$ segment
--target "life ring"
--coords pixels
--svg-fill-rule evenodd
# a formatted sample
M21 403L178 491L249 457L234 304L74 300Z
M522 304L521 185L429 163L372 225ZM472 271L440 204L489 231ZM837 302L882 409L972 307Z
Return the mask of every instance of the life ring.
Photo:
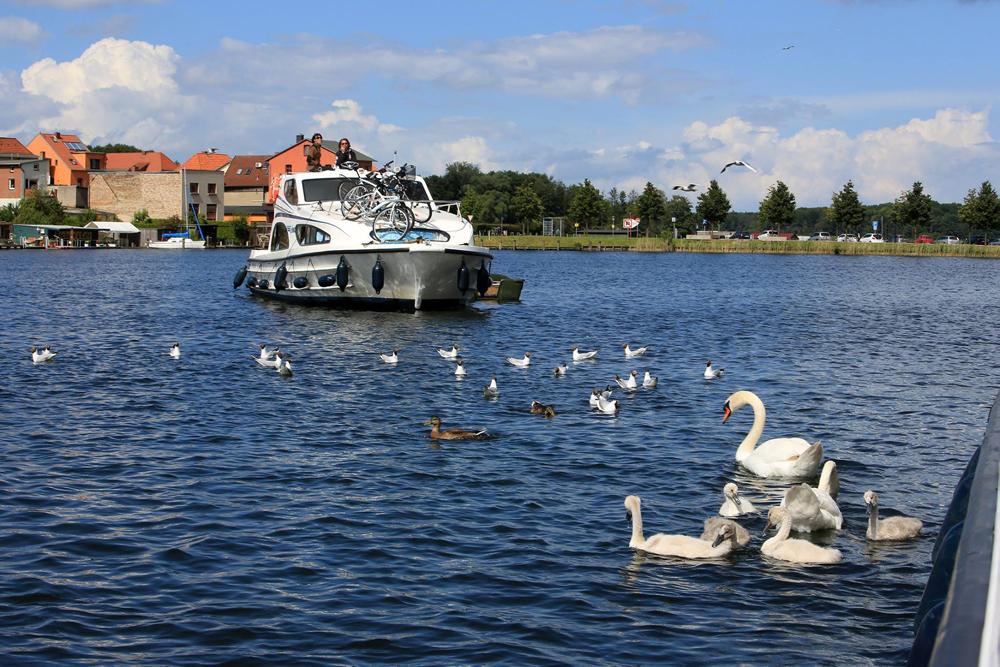
M268 192L268 204L274 204L279 196L280 190L281 175L276 175L271 180Z

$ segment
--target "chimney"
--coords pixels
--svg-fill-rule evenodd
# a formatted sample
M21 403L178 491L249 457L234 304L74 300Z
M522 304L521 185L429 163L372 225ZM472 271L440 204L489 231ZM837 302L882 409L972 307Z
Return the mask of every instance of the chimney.
M296 137L296 144L301 143L305 138L303 134L297 134Z
M146 156L147 152L148 151L144 150L140 153L144 156Z
M57 141L61 140L61 136L60 132L56 132L55 135L55 140Z

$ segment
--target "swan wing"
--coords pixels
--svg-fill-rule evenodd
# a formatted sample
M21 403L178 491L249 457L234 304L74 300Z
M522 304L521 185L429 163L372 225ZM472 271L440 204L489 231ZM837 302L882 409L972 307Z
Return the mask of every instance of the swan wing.
M720 528L725 524L730 524L735 531L737 542L740 546L744 546L749 542L750 538L749 532L745 528L735 521L717 516L707 518L704 523L704 530L700 538L701 540L711 542L715 539L718 534Z
M779 542L770 548L768 555L791 562L806 563L838 563L841 559L841 552L835 549L821 547L805 540L795 539L787 539Z
M681 535L675 535L657 534L648 539L639 549L659 555L672 556L687 558L710 558L720 556L726 553L729 549L724 545L713 549L711 542L693 537Z
M780 476L791 477L806 477L815 475L823 455L822 443L818 442L812 445L800 438L784 438L769 440L759 447L741 464L755 474L764 477Z
M788 490L780 506L787 508L793 520L793 530L801 532L810 532L814 530L840 529L842 522L842 515L839 508L825 492L818 491L805 484L794 486Z

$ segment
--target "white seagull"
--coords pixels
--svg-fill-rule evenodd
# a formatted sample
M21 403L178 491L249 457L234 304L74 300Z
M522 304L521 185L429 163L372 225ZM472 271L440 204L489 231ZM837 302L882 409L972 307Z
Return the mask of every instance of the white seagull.
M32 354L33 363L36 364L52 360L58 353L51 351L50 346L46 345L43 349L39 350L35 347L31 347L30 351Z
M393 348L391 354L379 353L380 359L384 362L389 364L393 364L398 363L398 350Z
M713 369L712 365L710 360L706 360L706 367L703 375L706 380L716 379L722 376L724 372L724 369Z
M690 192L694 192L701 185L694 183L690 183L686 186L678 185L673 186L673 190L677 191Z
M648 370L646 369L642 385L645 388L656 388L658 384L658 378L651 376Z
M260 353L259 358L262 360L271 360L279 351L281 347L276 347L272 350L267 350L265 344L260 344Z
M484 393L486 397L494 397L498 396L498 389L496 377L493 377L489 385L484 388Z
M181 353L178 342L175 342L170 348L169 352L170 356L176 359L180 359Z
M612 401L606 400L603 396L599 396L597 408L601 412L607 414L614 414L618 412L620 408L620 401Z
M783 47L782 50L785 51L792 49L796 46L792 45L788 45L790 46Z
M580 352L577 346L572 348L573 356L573 361L580 361L593 358L597 354L599 350L595 350L588 352Z
M564 365L554 367L554 376L565 376L568 371L568 364L562 364Z
M617 374L615 377L615 382L623 389L635 391L637 388L636 377L639 373L633 369L624 381Z
M636 350L631 349L628 343L621 346L625 351L626 358L641 356L645 354L649 346L645 346L634 349Z
M737 166L741 166L746 168L753 172L759 171L753 167L748 163L741 160L736 160L730 162L722 169L720 173L724 173L729 167Z
M455 376L462 376L466 375L467 371L463 365L463 361L459 358L455 372Z
M526 367L530 365L530 357L533 356L529 353L525 353L525 355L522 359L518 359L505 356L505 359L511 364L515 366L522 367Z
M289 360L285 359L283 355L279 353L278 356L278 362L277 370L280 375L284 378L288 378L292 376L292 369Z
M451 359L457 359L459 352L459 344L454 344L451 349L439 349L437 350L439 354L442 358Z
M273 358L263 359L259 357L253 357L251 358L263 367L278 369L281 365L283 356L279 351Z
M589 401L590 406L595 408L599 407L600 397L601 399L601 394L600 390L595 388L590 396Z

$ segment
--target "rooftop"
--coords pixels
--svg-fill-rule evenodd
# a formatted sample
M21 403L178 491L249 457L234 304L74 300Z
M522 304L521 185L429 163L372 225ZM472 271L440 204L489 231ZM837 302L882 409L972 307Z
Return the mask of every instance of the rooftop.
M225 179L225 187L268 187L268 169L266 162L272 156L266 155L238 155L233 157L231 163L226 172Z
M25 147L18 139L14 138L0 137L0 155L22 155L26 157L34 157L30 150Z
M210 151L204 151L195 154L180 166L183 169L190 169L214 171L218 170L230 163L233 159L227 154Z
M146 171L153 172L178 170L180 166L160 151L145 151L137 153L107 153L105 171Z

